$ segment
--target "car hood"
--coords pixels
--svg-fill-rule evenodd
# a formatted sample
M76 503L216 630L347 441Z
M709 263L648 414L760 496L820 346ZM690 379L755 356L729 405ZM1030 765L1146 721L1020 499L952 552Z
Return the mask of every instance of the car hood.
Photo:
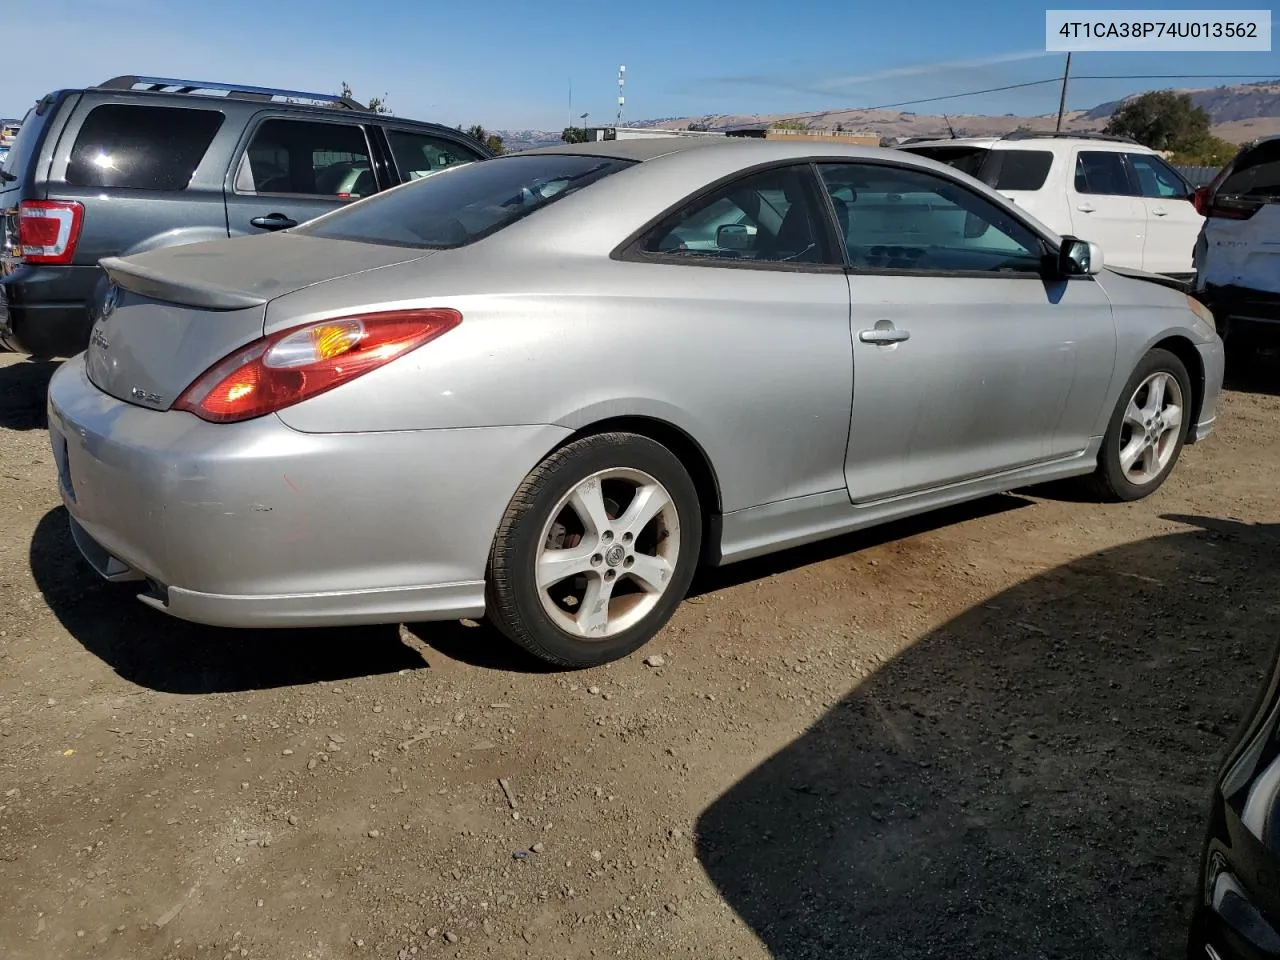
M1130 268L1108 265L1105 269L1109 272L1119 276L1151 283L1184 293L1190 292L1190 284L1170 277Z

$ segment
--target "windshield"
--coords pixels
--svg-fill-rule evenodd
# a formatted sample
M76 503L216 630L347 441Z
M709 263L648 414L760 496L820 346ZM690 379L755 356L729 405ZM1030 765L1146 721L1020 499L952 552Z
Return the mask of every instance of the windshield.
M291 231L308 236L383 244L440 249L463 246L485 237L604 177L631 166L635 161L578 155L534 154L488 160L450 168L325 216Z

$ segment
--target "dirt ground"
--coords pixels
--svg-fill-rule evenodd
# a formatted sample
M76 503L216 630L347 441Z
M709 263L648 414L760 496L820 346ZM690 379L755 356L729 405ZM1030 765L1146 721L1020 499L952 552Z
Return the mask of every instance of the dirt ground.
M1186 452L1170 483L1144 503L1104 507L1045 490L989 499L959 510L712 573L645 653L604 669L569 674L543 670L482 625L438 624L320 632L229 632L186 625L145 608L124 588L99 583L70 545L43 427L43 392L51 367L0 358L0 870L0 954L8 960L63 958L709 957L738 958L1176 957L1182 946L1208 792L1227 739L1252 699L1274 642L1280 594L1280 366L1252 371L1226 395L1216 436Z

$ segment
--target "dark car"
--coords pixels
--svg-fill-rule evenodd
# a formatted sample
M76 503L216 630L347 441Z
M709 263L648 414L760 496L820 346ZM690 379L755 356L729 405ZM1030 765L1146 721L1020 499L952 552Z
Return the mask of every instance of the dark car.
M1280 957L1280 650L1273 654L1271 672L1262 693L1233 740L1215 786L1188 951L1188 960L1272 960Z
M0 344L36 356L69 356L86 348L91 324L89 307L105 286L98 260L173 245L283 229L359 198L455 165L491 157L491 151L456 129L370 112L349 97L245 86L125 75L90 88L51 92L28 113L0 172Z

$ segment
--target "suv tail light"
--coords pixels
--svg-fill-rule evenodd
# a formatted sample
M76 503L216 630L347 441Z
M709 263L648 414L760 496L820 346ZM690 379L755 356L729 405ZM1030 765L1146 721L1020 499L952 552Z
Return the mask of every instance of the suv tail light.
M262 416L314 397L373 370L425 344L461 323L462 315L451 308L391 311L337 318L282 331L257 340L215 364L188 387L175 403L173 408L186 411L214 423L238 422Z
M84 208L79 202L24 200L18 206L18 248L21 257L26 263L64 265L72 262L83 224Z
M1233 196L1219 196L1211 199L1205 212L1205 216L1212 218L1239 220L1249 220L1263 205L1262 201Z

